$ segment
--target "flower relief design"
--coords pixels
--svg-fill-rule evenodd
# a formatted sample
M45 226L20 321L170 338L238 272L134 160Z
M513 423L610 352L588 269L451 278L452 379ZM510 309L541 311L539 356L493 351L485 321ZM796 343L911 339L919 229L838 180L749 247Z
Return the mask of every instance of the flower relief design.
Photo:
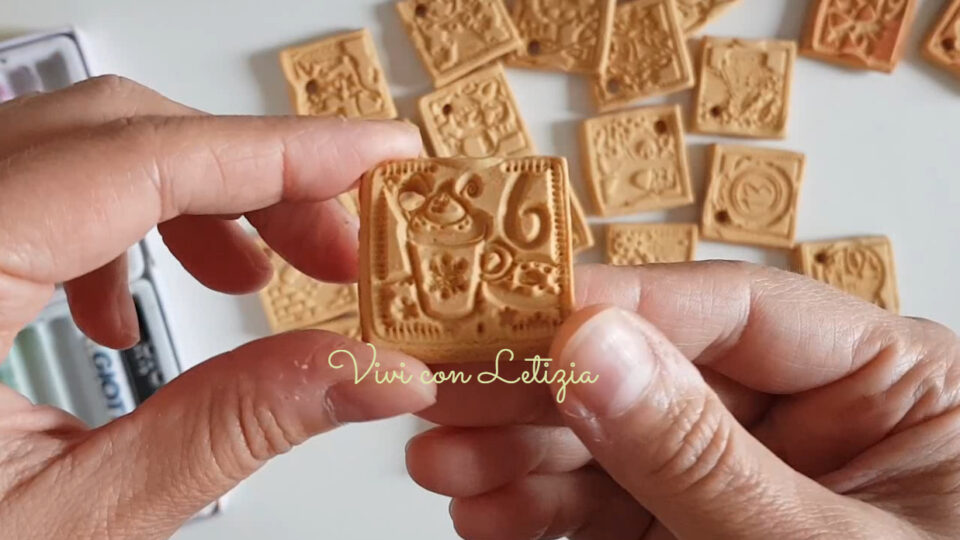
M822 16L822 26L818 35L817 48L832 50L839 54L853 56L868 64L875 60L889 61L893 59L901 27L911 0L827 0L829 4Z
M718 46L707 50L707 70L711 79L709 84L719 84L723 91L718 93L720 99L701 104L698 108L701 124L717 124L749 130L760 129L778 131L785 125L785 88L788 57L786 51L772 52L750 48Z
M469 262L462 258L456 259L448 253L435 255L430 262L430 276L428 290L444 300L448 299L455 294L466 291L468 284L466 277L469 267Z

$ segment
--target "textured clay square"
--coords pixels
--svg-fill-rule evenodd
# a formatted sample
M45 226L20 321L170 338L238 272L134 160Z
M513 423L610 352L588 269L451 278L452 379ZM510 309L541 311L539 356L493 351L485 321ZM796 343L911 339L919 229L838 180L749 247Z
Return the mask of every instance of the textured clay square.
M698 227L694 224L619 224L609 226L607 233L607 262L612 265L623 266L686 262L694 260L698 238Z
M501 0L404 0L397 4L398 10L417 51L436 87L442 87L499 58L520 48L522 42L510 16Z
M893 251L889 239L885 237L863 237L830 242L814 243L805 243L798 246L795 254L800 272L809 277L834 286L848 293L896 313L900 311Z
M358 312L358 300L357 289L355 285L330 284L318 281L300 272L262 242L259 244L269 258L274 268L274 275L269 283L260 293L260 299L270 326L274 334L300 329L325 327L343 317L356 317Z
M738 146L717 146L712 147L709 184L704 205L702 224L702 238L727 242L789 248L794 246L798 205L805 167L805 155L786 151Z
M547 355L553 335L574 307L567 163L561 158L529 157L479 160L425 159L384 163L366 174L361 182L360 279L361 319L364 339L376 345L398 349L430 363L493 361L501 349L510 348L519 359Z
M960 0L954 0L945 10L929 36L923 50L926 58L934 64L951 71L956 75L960 77Z
M740 0L675 0L677 9L680 16L681 26L688 35L694 33L719 16Z
M397 117L397 113L371 37L367 30L360 30L281 51L280 58L294 107L298 115L322 116L335 115L351 118L390 119Z
M635 0L617 5L615 16L609 55L605 71L596 80L593 85L594 98L599 110L604 112L620 108L650 97L667 94L691 88L695 82L689 53L673 0Z
M597 74L603 71L609 49L616 0L555 0L545 2L541 0L515 0L512 15L524 45L507 59L510 65L520 67Z
M687 154L679 106L637 109L587 120L582 125L582 143L584 147L586 175L596 205L601 214L608 216L629 214L644 211L673 208L694 203L694 197L688 166Z
M794 64L796 56L796 44L790 41L751 41L735 39L704 38L701 75L692 127L696 132L758 138L785 138L787 129Z
M907 37L915 15L917 0L813 0L801 46L801 53L807 56L854 68L893 72L905 51Z
M535 148L501 66L496 64L421 98L419 106L426 134L437 157L457 157L474 158L527 156L535 153Z
M585 212L579 199L572 189L570 190L571 212L571 237L573 253L576 254L589 249L595 245L595 240L587 219Z

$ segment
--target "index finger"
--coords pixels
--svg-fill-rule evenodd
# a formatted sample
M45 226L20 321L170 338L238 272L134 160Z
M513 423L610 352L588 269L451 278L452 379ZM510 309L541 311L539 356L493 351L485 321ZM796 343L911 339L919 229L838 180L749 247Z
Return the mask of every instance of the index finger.
M402 123L309 118L180 117L168 118L147 117L114 122L22 152L0 163L0 275L42 283L64 282L109 262L146 234L155 225L183 214L208 215L241 213L261 209L283 201L326 201L349 189L364 171L384 160L417 156L422 148L418 132ZM38 220L36 216L57 216Z

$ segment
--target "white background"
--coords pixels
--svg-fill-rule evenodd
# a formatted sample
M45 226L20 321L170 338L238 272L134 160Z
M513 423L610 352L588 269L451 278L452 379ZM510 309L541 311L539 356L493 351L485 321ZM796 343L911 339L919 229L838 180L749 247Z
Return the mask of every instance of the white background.
M926 64L918 55L919 43L946 1L922 0L906 58L894 75L854 72L806 59L798 60L788 140L756 143L806 152L808 166L799 219L799 240L816 240L862 234L887 234L894 242L904 314L932 318L960 330L960 173L960 82ZM413 102L431 86L389 0L165 0L161 2L101 0L0 0L0 33L9 35L74 23L85 33L98 71L123 74L191 106L222 114L286 114L291 111L276 55L279 49L340 31L367 27L372 31L402 115L415 118ZM350 428L320 438L271 463L235 491L225 514L207 522L188 525L178 536L181 540L277 538L395 539L454 538L444 499L424 492L404 475L403 443L422 426L410 418ZM256 297L232 298L209 292L193 282L165 252L159 261L175 294L169 312L187 364L191 364L267 333ZM579 121L592 113L587 83L571 76L509 69L508 76L540 151L568 156L574 172L580 170L577 133ZM808 4L805 0L741 0L740 5L704 30L720 36L798 38ZM786 253L704 243L699 258L735 258L786 266ZM705 147L718 138L692 136L690 156L697 189L702 191ZM662 214L636 216L643 221L687 221L697 219L695 207ZM687 105L689 92L665 99Z

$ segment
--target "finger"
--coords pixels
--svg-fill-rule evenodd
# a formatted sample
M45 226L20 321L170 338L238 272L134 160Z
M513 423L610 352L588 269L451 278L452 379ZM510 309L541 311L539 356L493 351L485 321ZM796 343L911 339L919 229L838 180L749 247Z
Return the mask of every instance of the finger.
M67 133L108 123L120 119L142 115L169 116L199 115L204 113L173 101L150 89L124 78L113 74L89 79L54 93L39 93L24 99L19 99L0 105L0 114L3 118L4 130L0 131L0 159Z
M350 350L362 371L374 360L369 347L335 334L310 330L260 340L205 363L179 377L129 415L97 431L73 449L63 466L70 467L70 475L54 467L35 480L39 489L49 488L51 493L71 494L88 485L123 486L122 497L104 489L105 499L91 501L91 515L110 516L103 526L133 537L165 537L196 512L246 478L268 460L317 435L346 423L367 421L419 410L435 400L435 386L420 384L420 374L428 370L423 364L402 354L380 350L375 360L381 373L402 372L413 378L410 384L377 384L373 377L356 384L353 365L341 355L333 364L344 366L336 370L327 359L332 350ZM75 490L66 482L78 482Z
M483 494L519 480L532 473L558 473L574 471L592 461L592 456L569 428L545 426L508 426L506 427L473 429L437 428L414 437L407 445L406 462L411 477L424 488L439 494L455 497L468 497Z
M462 538L469 540L540 539L568 537L574 540L613 540L627 538L638 538L650 525L650 516L604 473L594 469L583 469L572 473L530 476L498 490L475 497L455 499L450 509L456 530Z
M140 333L136 309L129 289L127 259L125 253L103 267L65 283L64 287L72 315L78 327L90 338L105 346L120 350L131 347L139 341Z
M273 272L270 262L256 243L237 223L212 216L187 216L178 217L158 225L158 230L165 244L190 274L207 287L220 292L232 294L244 294L257 291L269 281Z
M304 274L325 282L342 283L355 282L358 274L359 226L358 219L346 212L336 199L319 202L301 202L281 203L262 210L248 213L247 218L269 246Z
M879 510L835 494L789 468L738 424L693 365L660 331L635 313L613 307L595 306L573 315L560 330L551 352L563 368L591 372L596 382L571 386L561 408L567 420L606 471L680 538L769 538L773 532L788 537L815 536L823 525L807 519L809 515L829 515L838 521L830 524L832 530L862 531L860 523L869 522L868 527L903 528L894 518Z

